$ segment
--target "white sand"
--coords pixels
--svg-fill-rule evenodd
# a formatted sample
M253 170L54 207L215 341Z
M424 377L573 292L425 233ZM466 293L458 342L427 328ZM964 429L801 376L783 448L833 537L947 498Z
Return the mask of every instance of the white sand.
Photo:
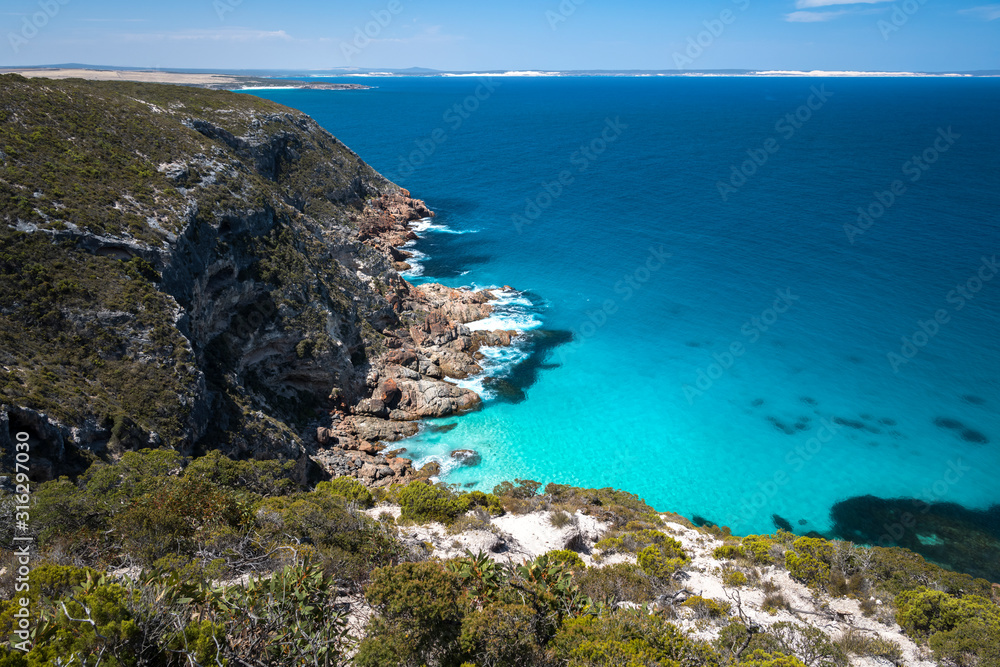
M819 594L792 579L786 570L770 566L759 569L763 581L769 580L775 583L794 611L783 610L773 615L761 609L765 594L761 589L748 586L736 589L722 585L722 561L715 559L711 552L724 543L708 533L673 522L663 515L666 532L679 540L692 559L680 584L696 595L732 603L738 590L743 614L763 627L782 621L818 627L834 638L851 628L897 642L904 653L903 663L909 667L936 667L930 654L904 635L898 624L879 622L878 617L891 618L891 614L877 614L874 618L865 617L857 600ZM601 567L620 562L635 562L635 556L628 554L610 554L602 556L598 565L593 560L593 547L609 526L579 512L573 515L570 523L557 530L549 521L551 512L539 511L521 515L509 514L491 519L488 527L451 535L443 524L435 523L399 527L401 536L411 544L422 543L428 556L445 559L463 555L465 550L484 551L496 561L517 564L552 550L573 547L588 565ZM697 638L705 640L715 639L725 622L696 621L691 611L681 608L681 617L674 622ZM399 506L381 505L366 512L374 517L384 512L399 516ZM852 665L856 667L876 667L886 663L852 656Z

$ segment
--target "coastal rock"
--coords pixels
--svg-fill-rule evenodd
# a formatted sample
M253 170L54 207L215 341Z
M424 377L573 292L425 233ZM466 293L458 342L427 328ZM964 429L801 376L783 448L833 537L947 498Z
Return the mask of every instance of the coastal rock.
M426 380L416 381L402 380L398 383L402 394L397 407L415 419L419 418L442 417L476 408L481 404L481 398L473 391L445 382Z
M345 417L339 425L338 432L345 434L354 439L372 442L381 441L396 441L416 434L419 429L418 425L410 421L394 421L378 418L352 415Z
M462 539L464 548L476 553L500 553L506 549L506 542L499 536L492 532L483 530L472 530L462 533Z
M476 451L469 449L458 449L450 452L451 458L456 459L462 466L473 467L479 465L481 462L481 456Z

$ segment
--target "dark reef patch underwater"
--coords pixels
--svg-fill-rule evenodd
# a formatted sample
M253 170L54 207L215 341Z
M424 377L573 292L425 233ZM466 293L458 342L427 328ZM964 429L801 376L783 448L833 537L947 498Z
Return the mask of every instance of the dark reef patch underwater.
M929 502L915 498L888 499L867 495L848 499L837 503L831 510L833 525L832 536L858 543L889 547L897 546L909 549L942 566L995 582L1000 581L1000 503L982 511L969 509L955 503L943 502Z
M525 359L515 365L507 372L500 375L485 378L483 384L493 392L497 400L519 404L527 398L525 391L537 382L539 374L542 370L554 368L559 364L547 362L551 352L556 348L571 341L573 337L570 331L535 330L525 333L526 342L524 343L526 354Z

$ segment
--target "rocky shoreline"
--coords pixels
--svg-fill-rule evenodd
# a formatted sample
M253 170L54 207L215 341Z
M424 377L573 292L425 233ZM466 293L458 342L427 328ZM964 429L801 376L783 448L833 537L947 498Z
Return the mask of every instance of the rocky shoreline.
M436 283L414 285L397 274L388 281L392 291L386 297L398 319L394 326L384 330L386 351L373 361L366 379L367 395L349 405L337 389L329 396L336 407L330 411L329 423L316 427L317 450L313 457L330 475L349 475L370 486L382 486L435 475L439 469L432 463L417 471L410 459L400 456L402 449L388 450L388 444L417 434L420 420L457 414L476 409L482 404L479 394L450 382L481 374L482 346L508 346L519 333L513 330L474 331L465 325L488 317L494 308L488 303L496 297L488 290L453 289ZM360 241L389 259L397 273L411 268L406 260L412 255L402 247L417 237L411 223L434 217L424 202L413 198L404 190L370 200L356 220ZM475 460L475 456L464 454L465 461Z

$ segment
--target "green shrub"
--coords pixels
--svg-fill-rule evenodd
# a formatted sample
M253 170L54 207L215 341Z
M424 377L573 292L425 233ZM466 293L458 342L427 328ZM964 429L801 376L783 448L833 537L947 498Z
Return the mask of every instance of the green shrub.
M841 647L832 641L828 635L819 628L786 622L779 622L772 625L764 632L756 634L749 646L750 650L759 650L799 657L807 664L814 667L847 667L850 663L849 658Z
M42 602L36 612L39 621L32 648L26 656L29 665L58 664L57 660L77 662L81 664L97 664L103 654L106 664L117 667L134 666L159 662L165 658L163 647L146 644L142 618L133 614L138 605L139 592L116 583L105 583L103 578L96 580L91 578L74 587L71 600L68 592L63 592L57 604L54 600Z
M973 664L973 658L981 665L1000 664L1000 606L988 599L974 595L958 597L939 591L924 589L902 592L896 599L897 621L908 633L921 638L927 638L938 659L950 661L960 665Z
M183 470L185 462L182 456L174 450L162 449L144 449L124 453L120 460L110 465L97 463L90 467L82 478L86 490L91 497L102 498L110 502L121 502L138 497L159 488L162 484L165 477L178 474Z
M120 535L125 549L148 564L155 560L175 551L189 552L199 538L206 536L217 526L239 526L244 519L241 507L232 493L202 479L167 478L161 487L133 500L125 509L114 517L112 524Z
M785 596L779 592L771 592L766 594L761 606L762 610L771 615L775 615L782 610L790 610L790 604Z
M562 564L571 569L581 572L587 567L581 557L577 553L570 550L563 549L561 550L554 550L550 551L546 554L551 562Z
M492 493L487 494L477 490L463 495L470 507L484 507L488 513L494 516L502 516L505 512L501 499Z
M498 602L486 605L480 610L470 611L462 621L459 643L463 657L473 659L477 665L529 665L538 664L544 659L544 652L538 637L538 619L534 608L523 604Z
M713 557L720 560L732 560L746 558L747 554L746 550L740 545L723 545L713 550Z
M421 522L434 521L449 523L469 509L468 499L456 495L447 489L420 481L414 481L407 485L399 494L399 501L401 508L400 520Z
M834 552L834 544L821 538L802 537L795 540L792 544L792 548L801 554L810 556L828 565L832 564Z
M873 658L879 660L884 660L894 665L902 665L903 653L899 644L891 640L868 634L862 631L851 628L834 641L844 652L866 658Z
M811 556L802 556L790 550L786 554L786 566L791 576L814 588L822 587L828 581L830 570L828 565L817 560Z
M582 593L597 601L612 605L618 602L629 601L641 603L651 601L661 593L663 586L658 581L653 579L635 564L627 563L619 563L602 567L593 567L577 574L576 578Z
M688 637L674 625L663 621L660 617L638 610L566 619L550 643L560 664L567 664L573 667L605 667L659 665L667 666L680 665L715 667L719 665L719 656L709 645Z
M802 537L794 541L791 549L785 553L785 564L791 575L811 587L817 588L827 585L830 580L831 565L834 553L834 546L829 542L819 538Z
M612 553L616 552L637 553L650 546L654 546L660 549L665 557L687 559L687 555L684 553L682 544L677 540L658 530L646 529L639 530L615 531L595 544L596 549Z
M341 664L351 644L347 636L347 620L345 611L335 609L338 592L338 581L317 566L296 564L288 566L270 576L251 578L245 586L226 588L223 593L211 597L211 604L218 614L217 618L225 622L230 638L233 652L240 657L239 663L244 664L251 655L254 663L272 665ZM199 628L195 641L201 640L206 646L212 647L203 637L210 628Z
M320 482L316 487L316 492L324 494L342 497L355 503L360 507L367 509L373 507L375 502L370 490L359 481L351 477L344 476L328 481Z
M693 596L684 601L681 606L687 608L692 609L697 617L702 618L722 618L727 617L731 609L730 603L719 601L709 598L705 598L701 596Z
M536 496L541 483L533 480L515 479L516 484L509 481L504 481L494 487L492 494L499 497L508 497L518 499L529 499Z
M651 576L666 579L670 578L675 572L689 562L689 558L681 552L681 557L667 555L671 550L652 545L645 548L638 553L638 564L642 571Z
M777 543L768 537L756 535L751 535L743 538L741 545L743 550L753 563L758 564L765 565L774 563L774 559L771 553Z
M302 553L311 550L327 565L352 582L366 582L371 568L395 563L403 551L392 528L370 518L351 507L344 498L319 492L267 498L258 504L256 516L256 525L263 540L274 546L287 545Z
M782 653L770 653L759 649L744 657L738 664L742 667L807 667L805 663L793 656L789 656Z
M404 563L394 567L376 569L372 574L372 581L365 591L366 598L378 614L369 624L365 638L359 645L355 663L359 667L386 667L390 665L401 665L430 663L458 664L460 652L457 642L461 634L464 603L460 577L435 562Z
M732 587L740 587L744 586L748 583L748 579L745 573L739 570L731 569L723 569L722 581L724 585Z
M220 486L235 489L243 489L260 496L284 495L295 490L297 486L292 480L295 465L295 461L263 460L232 460L215 449L191 461L185 469L184 476L190 478L199 477Z
M572 522L571 516L568 513L558 510L550 514L549 518L549 522L553 527L558 529L564 527Z

